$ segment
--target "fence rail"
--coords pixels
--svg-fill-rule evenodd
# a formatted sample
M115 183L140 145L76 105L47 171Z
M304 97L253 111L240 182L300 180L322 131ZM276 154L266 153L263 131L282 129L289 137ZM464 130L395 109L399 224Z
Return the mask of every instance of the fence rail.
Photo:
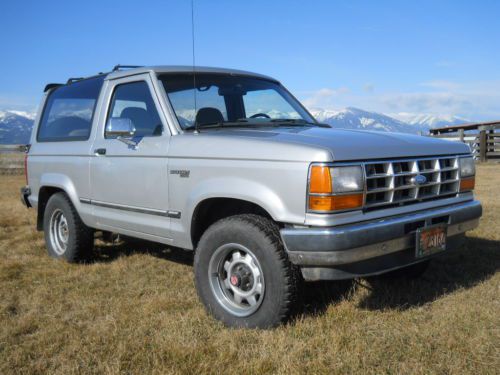
M500 161L500 121L498 122L494 122L470 124L461 125L442 128L430 129L430 135L434 137L441 138L463 142L469 144L475 158L481 162L494 161Z
M24 157L25 145L0 145L0 174L20 174L24 173Z

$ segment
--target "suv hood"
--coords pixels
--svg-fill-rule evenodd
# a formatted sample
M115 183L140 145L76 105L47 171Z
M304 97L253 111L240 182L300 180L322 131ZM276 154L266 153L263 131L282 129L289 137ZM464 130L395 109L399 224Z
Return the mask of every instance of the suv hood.
M255 140L259 139L265 142L272 142L297 144L329 151L334 161L366 160L375 159L443 155L471 153L467 144L428 137L408 134L358 130L292 126L290 127L264 127L256 129L241 128L229 129L207 129L206 133L224 138L228 137L247 138Z

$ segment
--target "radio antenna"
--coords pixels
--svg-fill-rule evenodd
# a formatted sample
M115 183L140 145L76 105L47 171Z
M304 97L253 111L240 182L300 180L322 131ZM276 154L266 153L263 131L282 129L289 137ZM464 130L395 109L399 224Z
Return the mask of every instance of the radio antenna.
M191 9L192 43L192 62L193 84L194 106L194 115L195 129L195 133L199 133L198 124L197 119L196 121L197 111L197 99L196 90L197 92L196 83L196 76L195 61L196 63L195 56L195 37L194 14L194 0L191 0Z

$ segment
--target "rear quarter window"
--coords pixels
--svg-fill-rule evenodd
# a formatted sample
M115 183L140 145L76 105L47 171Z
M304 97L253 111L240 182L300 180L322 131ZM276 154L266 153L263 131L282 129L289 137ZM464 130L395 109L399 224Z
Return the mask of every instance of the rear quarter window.
M38 130L37 138L37 142L78 141L88 140L91 131L92 121L98 97L104 81L104 76L101 76L93 78L87 79L57 88L50 93L47 99Z

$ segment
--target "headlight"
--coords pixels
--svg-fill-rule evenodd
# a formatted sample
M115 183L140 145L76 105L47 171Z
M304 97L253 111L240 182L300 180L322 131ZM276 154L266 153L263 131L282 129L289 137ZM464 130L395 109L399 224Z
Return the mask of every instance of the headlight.
M361 166L345 166L343 167L337 167L331 168L332 180L333 193L358 192L363 192L363 175L362 171Z
M471 157L464 157L466 158L461 158L459 159L460 167L460 176L463 177L468 177L475 176L475 163L473 158Z
M357 209L361 208L363 204L363 191L364 187L363 172L361 166L357 165L351 166L336 166L312 165L310 170L309 181L309 186L308 209L313 212L327 212Z
M460 174L460 192L470 191L474 189L475 185L475 163L472 157L459 158Z

